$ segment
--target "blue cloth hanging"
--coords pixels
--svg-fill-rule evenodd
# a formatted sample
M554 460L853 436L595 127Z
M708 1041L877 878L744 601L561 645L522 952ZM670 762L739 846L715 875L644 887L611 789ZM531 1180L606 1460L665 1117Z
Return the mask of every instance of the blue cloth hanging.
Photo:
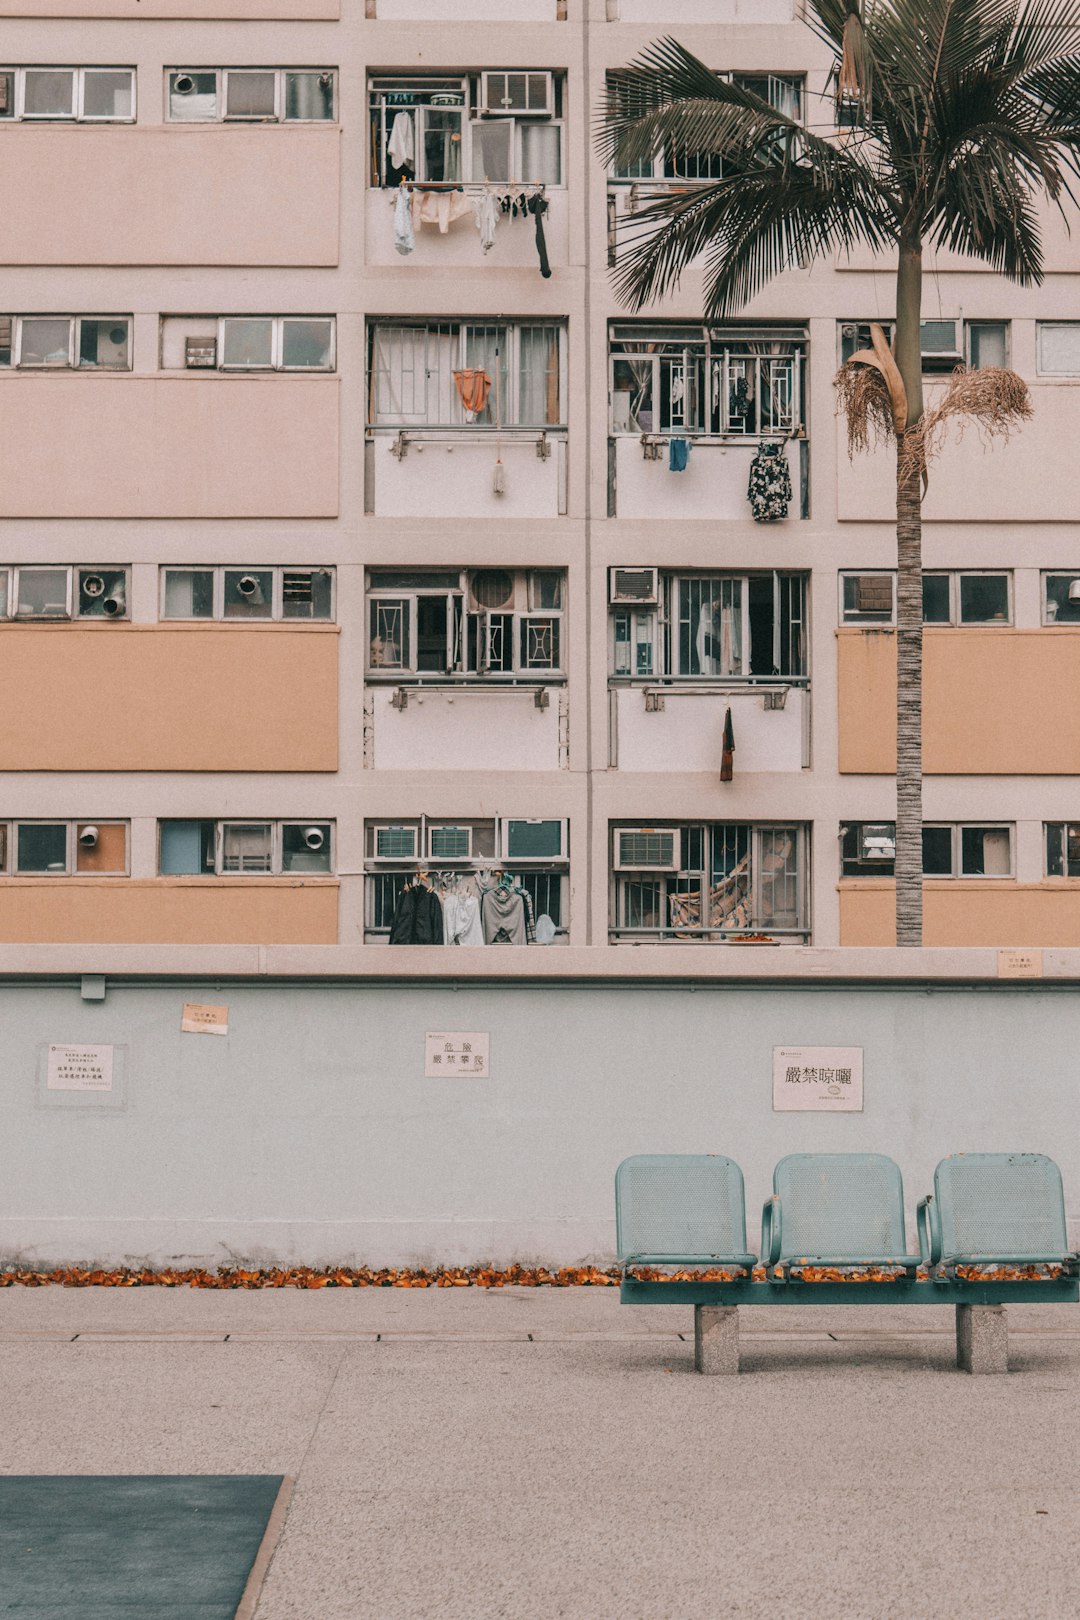
M689 441L683 438L671 438L669 442L669 470L680 473L686 469L689 457L691 446Z

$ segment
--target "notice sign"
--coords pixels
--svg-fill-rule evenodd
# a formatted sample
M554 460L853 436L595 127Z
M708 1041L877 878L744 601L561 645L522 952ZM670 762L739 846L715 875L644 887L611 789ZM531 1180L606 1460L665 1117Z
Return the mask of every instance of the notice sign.
M861 1111L863 1107L863 1048L773 1048L773 1111Z
M464 1077L487 1077L489 1073L489 1034L473 1032L428 1032L425 1036L425 1078Z
M1019 950L998 950L997 957L997 974L999 978L1041 978L1043 973L1043 954L1041 949Z
M113 1046L54 1045L49 1044L47 1058L47 1090L111 1092L113 1088Z
M228 1036L228 1007L224 1005L192 1004L183 1004L181 1026L181 1033L199 1033L220 1036Z

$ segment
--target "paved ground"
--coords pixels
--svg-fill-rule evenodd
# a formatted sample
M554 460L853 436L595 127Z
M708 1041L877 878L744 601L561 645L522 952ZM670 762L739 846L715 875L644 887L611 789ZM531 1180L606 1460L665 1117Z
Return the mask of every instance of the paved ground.
M1015 1306L1011 1312L1011 1375L974 1379L955 1371L951 1310L920 1308L743 1310L743 1376L708 1380L693 1374L688 1309L622 1307L608 1290L229 1292L14 1289L0 1291L0 1472L290 1473L297 1481L292 1508L258 1607L257 1620L812 1620L1042 1620L1080 1616L1080 1308Z

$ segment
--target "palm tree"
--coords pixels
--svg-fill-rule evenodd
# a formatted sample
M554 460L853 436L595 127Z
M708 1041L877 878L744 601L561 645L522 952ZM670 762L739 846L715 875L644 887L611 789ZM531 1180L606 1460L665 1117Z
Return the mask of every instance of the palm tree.
M1039 284L1044 274L1038 207L1046 200L1064 209L1071 177L1080 173L1080 0L804 0L805 21L834 56L835 102L824 133L815 133L739 84L724 80L670 38L656 44L611 77L598 131L600 154L621 169L647 162L664 149L719 157L721 176L656 196L635 216L615 273L616 290L635 308L670 291L691 261L703 260L706 320L729 318L778 273L861 246L896 256L896 320L891 348L881 327L872 329L873 347L852 358L836 377L853 450L884 434L896 443L897 603L896 939L903 946L922 943L922 792L921 743L922 625L921 509L929 458L950 415L970 415L989 433L1002 433L1031 412L1026 387L1014 373L993 369L956 372L944 397L923 408L920 328L924 252L945 249L980 262L1021 285Z

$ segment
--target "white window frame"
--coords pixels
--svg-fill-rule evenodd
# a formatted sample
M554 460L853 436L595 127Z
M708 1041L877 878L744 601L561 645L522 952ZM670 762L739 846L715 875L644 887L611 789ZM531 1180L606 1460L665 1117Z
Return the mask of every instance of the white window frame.
M838 625L867 629L885 629L896 624L896 585L895 570L877 568L853 569L841 569L838 574ZM863 577L886 578L891 582L892 607L888 618L861 614L855 609L849 613L845 608L844 598L846 581Z
M1072 380L1080 377L1080 360L1074 369L1047 369L1044 364L1043 333L1051 329L1067 328L1076 332L1078 341L1080 341L1080 321L1072 320L1038 320L1036 324L1036 375L1041 378L1065 380Z
M240 878L293 877L293 872L283 868L283 834L286 827L316 827L328 829L328 870L305 872L305 878L331 878L336 876L336 819L316 816L276 818L253 815L248 817L232 816L222 818L191 816L173 816L159 817L157 825L157 872L159 876L171 877ZM213 824L214 870L188 874L167 874L161 872L161 834L164 823L177 822ZM268 869L226 870L224 866L224 845L226 828L268 825L270 832L270 864Z
M336 623L336 568L305 563L292 565L240 564L213 565L177 563L159 566L159 621L171 623L252 622L261 624L282 623L289 627L307 624L323 625ZM243 616L226 616L224 608L225 574L234 573L272 573L272 591L271 614L262 619L244 620ZM329 617L306 619L300 615L285 617L283 613L284 593L284 575L294 573L323 573L329 575L331 598ZM167 575L172 572L213 574L213 610L211 615L167 616L165 611Z
M810 618L810 570L789 569L703 570L659 568L657 604L609 603L609 682L647 684L699 684L720 686L809 685L810 678L811 625ZM680 669L681 648L678 592L684 579L738 583L741 674L697 674ZM799 581L802 589L802 617L789 619L789 635L794 636L800 626L803 633L803 673L751 673L750 580L771 577L773 590L773 634L774 666L784 664L781 624L781 580ZM618 635L620 620L629 623L631 655L640 638L635 636L635 629L650 624L654 666L650 673L616 670L616 650L627 641Z
M746 443L801 437L805 432L805 372L810 345L804 328L777 325L773 331L766 324L745 330L619 321L610 323L608 348L609 432L613 437L683 437L702 441ZM731 396L737 382L751 369L754 377L753 400L760 402L770 389L773 367L789 398L785 423L764 428L759 419L753 429L739 426L740 416L731 407ZM645 431L630 418L626 423L615 420L615 395L615 373L618 365L651 369L652 425ZM796 345L793 355L771 355L753 352L750 343L782 342ZM663 379L666 367L670 373L667 421L659 420L665 391ZM682 392L678 402L673 397L677 378ZM674 409L675 404L682 405L681 418Z
M949 585L949 617L945 620L922 621L929 630L950 628L969 629L1008 628L1015 624L1014 570L1010 568L968 568L956 569L924 568L923 577L947 578ZM895 570L876 568L844 569L839 570L838 621L841 626L871 630L886 629L896 624L897 591ZM846 579L866 576L889 577L893 580L893 607L890 619L846 617L844 606L844 583ZM961 620L960 583L962 579L979 576L1005 577L1007 587L1007 613L1005 619ZM1043 597L1045 611L1045 585Z
M650 170L634 175L617 173L613 167L609 170L609 180L619 186L645 185L649 186L684 187L688 185L714 183L716 176L702 175L681 175L667 173L667 154L659 151L650 161ZM730 70L716 74L723 82L740 84L745 81L765 78L769 81L768 88L775 86L797 90L799 98L798 122L805 124L807 109L807 78L804 72L790 73L756 72L744 70ZM769 104L777 111L784 110L768 95Z
M962 362L970 367L972 363L971 332L974 327L1004 327L1005 334L1006 366L1009 362L1012 343L1011 318L980 317L968 319L957 316L954 321L962 328ZM845 364L844 345L849 328L868 328L871 323L881 326L887 342L892 343L894 320L872 316L855 320L845 319L837 322L837 365ZM923 366L924 375L940 377L959 362L950 360L941 367ZM870 346L868 332L863 341L856 335L855 342L856 351ZM923 361L934 358L932 353L923 353Z
M383 570L376 567L368 570L365 595L366 680L401 685L452 683L541 685L559 683L566 680L567 570L563 568L507 568L514 579L513 602L530 601L536 574L559 573L562 606L551 609L515 606L505 609L477 610L470 606L471 577L483 569L461 568L457 586L442 585L397 587L371 583ZM373 604L380 602L403 603L410 663L397 665L371 664ZM447 605L446 668L443 672L417 669L419 599L423 597L445 597ZM530 621L555 621L558 625L559 663L549 668L525 667L521 649L523 629ZM511 667L510 671L490 669L490 618L510 619ZM469 654L471 620L476 620L477 668L470 667ZM456 571L432 569L433 575Z
M74 371L85 374L112 374L132 371L133 317L129 315L92 314L74 315L59 312L12 315L11 357L10 364L0 370L21 370L37 374ZM128 362L126 366L108 366L84 365L80 364L81 330L84 321L90 321L123 325L127 328ZM22 358L24 321L68 321L68 355L66 364L25 364Z
M510 126L510 167L514 172L507 180L491 180L492 186L531 186L536 176L523 172L521 127L540 125L559 129L559 182L544 182L545 191L565 190L567 185L566 96L566 72L556 69L475 69L462 75L433 73L369 74L367 89L369 135L379 142L377 153L368 152L369 189L394 189L387 177L386 147L397 112L405 111L413 114L414 152L418 162L412 180L419 185L453 186L480 191L484 182L472 180L474 131L480 126L492 123ZM424 166L424 129L430 102L387 102L386 96L411 94L418 96L442 93L461 94L462 100L455 108L461 115L460 177L453 181L429 182ZM547 73L550 86L550 112L516 111L483 119L479 114L483 76L487 73ZM563 112L555 114L561 92ZM451 111L450 104L434 111Z
M431 816L420 814L366 821L364 830L365 940L385 943L390 924L375 922L379 879L423 873L450 872L493 884L499 872L508 871L517 876L542 875L559 881L559 922L556 929L558 937L566 936L569 930L570 872L568 819L560 817L496 816ZM559 821L561 829L561 854L557 856L507 858L507 822L532 821ZM464 827L471 832L470 844L475 852L478 832L482 831L495 854L473 853L466 857L431 856L431 830L441 827ZM386 829L415 830L415 855L410 857L374 855L378 830Z
M1059 882L1080 882L1080 874L1073 875L1068 872L1068 845L1070 829L1080 833L1080 822L1055 819L1043 822L1043 876L1050 881ZM1065 870L1058 874L1050 874L1048 844L1049 832L1052 827L1059 828L1061 832L1062 848L1062 863Z
M68 63L51 65L47 64L0 65L0 74L12 74L14 78L14 106L10 114L0 116L0 129L4 124L17 122L44 123L101 123L134 124L137 120L137 68L128 66L97 64L83 66ZM25 112L25 79L27 72L71 73L73 77L72 112L68 114L53 113L49 114L32 113ZM132 112L128 115L107 115L89 114L85 112L85 85L87 73L129 74L131 85Z
M118 623L130 622L130 566L118 564L56 564L44 562L17 564L0 563L0 574L7 574L6 590L0 589L0 622L25 623L87 622ZM19 575L24 568L28 572L51 571L66 573L65 614L34 615L18 613L19 597ZM78 610L79 576L84 573L123 574L124 612L114 615L83 614Z
M246 125L296 123L318 125L338 124L340 120L340 76L338 67L313 67L294 65L283 67L258 66L253 64L233 64L228 67L166 67L164 71L164 115L166 123L211 125L224 123ZM333 111L330 119L286 118L286 77L292 74L318 74L329 73L333 76ZM216 112L213 118L185 119L172 118L170 111L171 98L170 83L173 76L204 75L211 73L216 77L215 100ZM274 114L227 115L228 78L230 74L271 73L275 74Z
M24 817L0 820L0 825L5 831L5 860L0 866L0 877L25 879L79 877L126 877L130 875L131 851L131 828L130 819L112 817L96 817L85 816L73 820L63 817ZM19 872L18 867L18 829L23 826L63 826L66 831L64 871ZM124 828L124 867L113 871L81 872L77 868L78 847L78 829L88 827L117 826Z
M1052 626L1076 628L1080 627L1080 617L1063 621L1058 619L1057 614L1049 615L1048 583L1051 578L1068 578L1072 581L1080 581L1080 566L1073 568L1049 568L1040 570L1040 621L1043 626Z
M326 374L336 371L336 316L327 314L271 316L258 313L218 317L217 336L217 370L229 372L292 372ZM258 320L271 322L271 361L267 364L239 364L225 362L225 328L230 321L245 321ZM330 327L330 357L327 364L304 366L284 363L284 327L287 322L315 322L328 323Z
M811 940L810 823L793 818L788 821L751 821L697 820L678 822L668 818L647 824L658 829L677 829L700 832L707 867L700 869L685 864L689 855L689 839L683 836L679 855L684 864L677 870L615 869L616 836L620 830L639 827L645 823L621 818L609 822L609 938L616 943L625 940L656 943L706 943L746 933L764 933L806 944ZM705 911L711 882L709 842L715 831L727 828L748 833L750 919L745 927L706 923L682 925L668 921L652 928L635 927L624 922L628 888L636 882L658 882L660 914L670 918L669 895L683 891L670 886L694 880L697 884L699 916ZM768 834L793 832L796 840L795 852L799 926L787 930L757 919L763 911L763 841Z

